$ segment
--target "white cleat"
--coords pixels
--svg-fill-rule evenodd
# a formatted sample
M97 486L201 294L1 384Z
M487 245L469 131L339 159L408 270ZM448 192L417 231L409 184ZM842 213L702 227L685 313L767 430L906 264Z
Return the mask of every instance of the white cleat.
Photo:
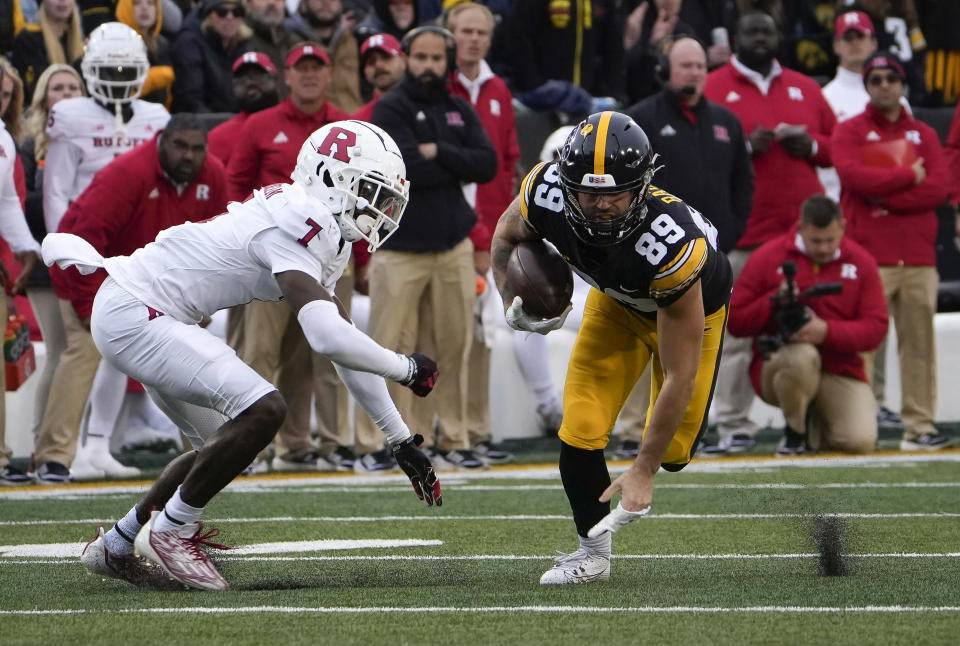
M203 545L221 549L230 549L225 546L208 541L220 532L214 528L201 536L202 522L159 532L153 531L153 525L157 515L164 512L153 510L150 518L137 535L134 544L136 554L159 566L172 578L189 587L204 590L225 590L229 588L229 584L219 573L203 550Z
M101 525L97 525L96 535L85 546L80 557L81 564L93 575L122 580L139 587L162 587L167 578L164 572L159 568L132 554L123 555L113 554L106 548L104 537L105 533Z
M562 554L556 558L554 567L543 574L540 580L540 585L560 585L589 583L608 580L610 575L610 554L590 551L582 547L572 554Z

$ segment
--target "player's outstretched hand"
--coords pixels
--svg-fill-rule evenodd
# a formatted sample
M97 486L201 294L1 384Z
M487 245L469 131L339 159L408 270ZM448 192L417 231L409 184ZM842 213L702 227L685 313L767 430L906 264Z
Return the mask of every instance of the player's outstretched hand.
M621 503L618 503L617 507L608 514L588 531L588 538L594 538L606 532L614 533L626 525L647 515L651 510L653 506L648 506L636 512L632 512L623 508Z
M569 303L559 316L547 319L542 319L530 316L523 308L523 301L520 296L516 296L505 313L506 320L509 326L515 330L532 332L545 335L550 331L558 329L562 327L566 318L572 309L572 303Z
M435 385L438 378L438 368L436 363L430 358L420 353L414 353L408 357L411 363L410 373L406 379L399 383L410 388L418 397L424 397L431 392Z
M417 496L429 506L442 506L442 495L440 483L432 464L429 459L419 448L423 441L423 436L418 433L392 446L392 451L397 462L409 478Z

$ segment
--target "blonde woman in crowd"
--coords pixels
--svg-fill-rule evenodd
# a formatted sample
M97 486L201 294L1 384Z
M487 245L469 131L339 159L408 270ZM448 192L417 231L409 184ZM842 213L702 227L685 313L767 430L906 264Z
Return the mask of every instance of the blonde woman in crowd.
M0 84L0 117L3 121L7 130L19 145L23 134L23 119L22 115L24 99L23 84L17 71L6 58L0 57L0 65L4 70L3 80Z
M12 58L23 82L25 91L24 102L31 101L38 77L50 64L65 63L70 64L83 56L84 37L75 0L44 0L38 10L36 23L27 23L14 40Z
M27 188L26 213L28 223L35 238L41 241L46 233L43 216L42 195L43 172L49 141L45 130L51 107L61 100L86 95L81 77L72 66L60 63L47 67L37 81L35 91L25 121L25 137L20 147L20 156L23 164ZM66 346L66 336L58 304L58 300L52 289L47 268L41 262L27 281L26 292L44 340L46 357L43 369L39 374L34 409L34 424L31 435L35 436L41 424L55 369Z

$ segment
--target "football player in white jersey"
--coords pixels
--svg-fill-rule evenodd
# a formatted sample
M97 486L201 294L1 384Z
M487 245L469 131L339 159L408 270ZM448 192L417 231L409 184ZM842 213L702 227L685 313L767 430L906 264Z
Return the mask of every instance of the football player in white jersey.
M50 111L46 130L50 142L45 164L43 191L44 220L47 232L55 232L68 207L89 185L94 175L117 156L150 139L165 126L170 116L163 106L138 99L149 68L146 46L140 35L125 24L112 22L101 25L92 32L86 44L81 68L90 96L61 100ZM67 395L56 401L47 400L35 447L39 462L37 480L44 483L70 480L70 465L76 478L85 479L104 477L135 477L139 471L116 462L106 449L125 396L126 377L102 362L96 376L85 375L91 403L89 435L98 435L97 443L88 441L77 450L73 463L61 464L62 456L73 456L88 392ZM75 356L77 346L91 348L88 334L70 334L71 326L55 313L41 321L45 329L58 329L67 339L69 356Z
M200 516L207 502L241 472L272 439L285 416L285 403L276 388L243 363L226 343L196 324L215 311L254 300L285 301L295 313L313 350L333 360L344 384L385 435L419 498L430 505L442 503L440 486L429 459L417 448L423 437L411 435L389 395L383 377L400 382L422 397L431 392L437 376L436 363L421 354L403 355L385 349L353 326L332 292L348 261L352 242L364 239L373 251L397 229L410 189L400 151L387 133L363 121L339 121L318 129L303 143L290 184L275 184L256 190L246 203L230 203L227 213L209 221L176 226L161 232L155 241L131 255L104 259L86 242L69 234L48 234L43 247L45 261L89 272L102 265L110 275L96 295L90 329L101 354L120 370L143 383L154 400L183 431L197 449L172 461L140 502L105 535L101 527L80 560L90 571L136 583L149 577L150 562L189 587L225 590L228 586L199 546L207 535L201 535ZM148 562L134 558L134 547Z

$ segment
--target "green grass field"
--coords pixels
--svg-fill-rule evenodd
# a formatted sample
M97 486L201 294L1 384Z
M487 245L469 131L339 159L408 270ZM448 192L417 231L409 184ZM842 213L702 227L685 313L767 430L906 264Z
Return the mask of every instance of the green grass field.
M616 534L611 581L584 586L541 588L537 581L557 550L574 551L577 539L555 468L531 465L497 468L478 474L443 472L444 506L428 510L400 476L317 475L306 477L264 476L240 479L215 499L206 512L207 524L222 529L218 540L246 549L218 554L218 566L233 588L227 592L149 591L87 575L76 558L98 522L111 523L135 502L145 483L109 483L0 489L0 644L597 644L960 644L960 450L927 456L882 455L859 459L808 458L786 461L763 459L696 461L680 474L659 474L652 515ZM842 518L851 576L821 577L811 527L818 514Z

